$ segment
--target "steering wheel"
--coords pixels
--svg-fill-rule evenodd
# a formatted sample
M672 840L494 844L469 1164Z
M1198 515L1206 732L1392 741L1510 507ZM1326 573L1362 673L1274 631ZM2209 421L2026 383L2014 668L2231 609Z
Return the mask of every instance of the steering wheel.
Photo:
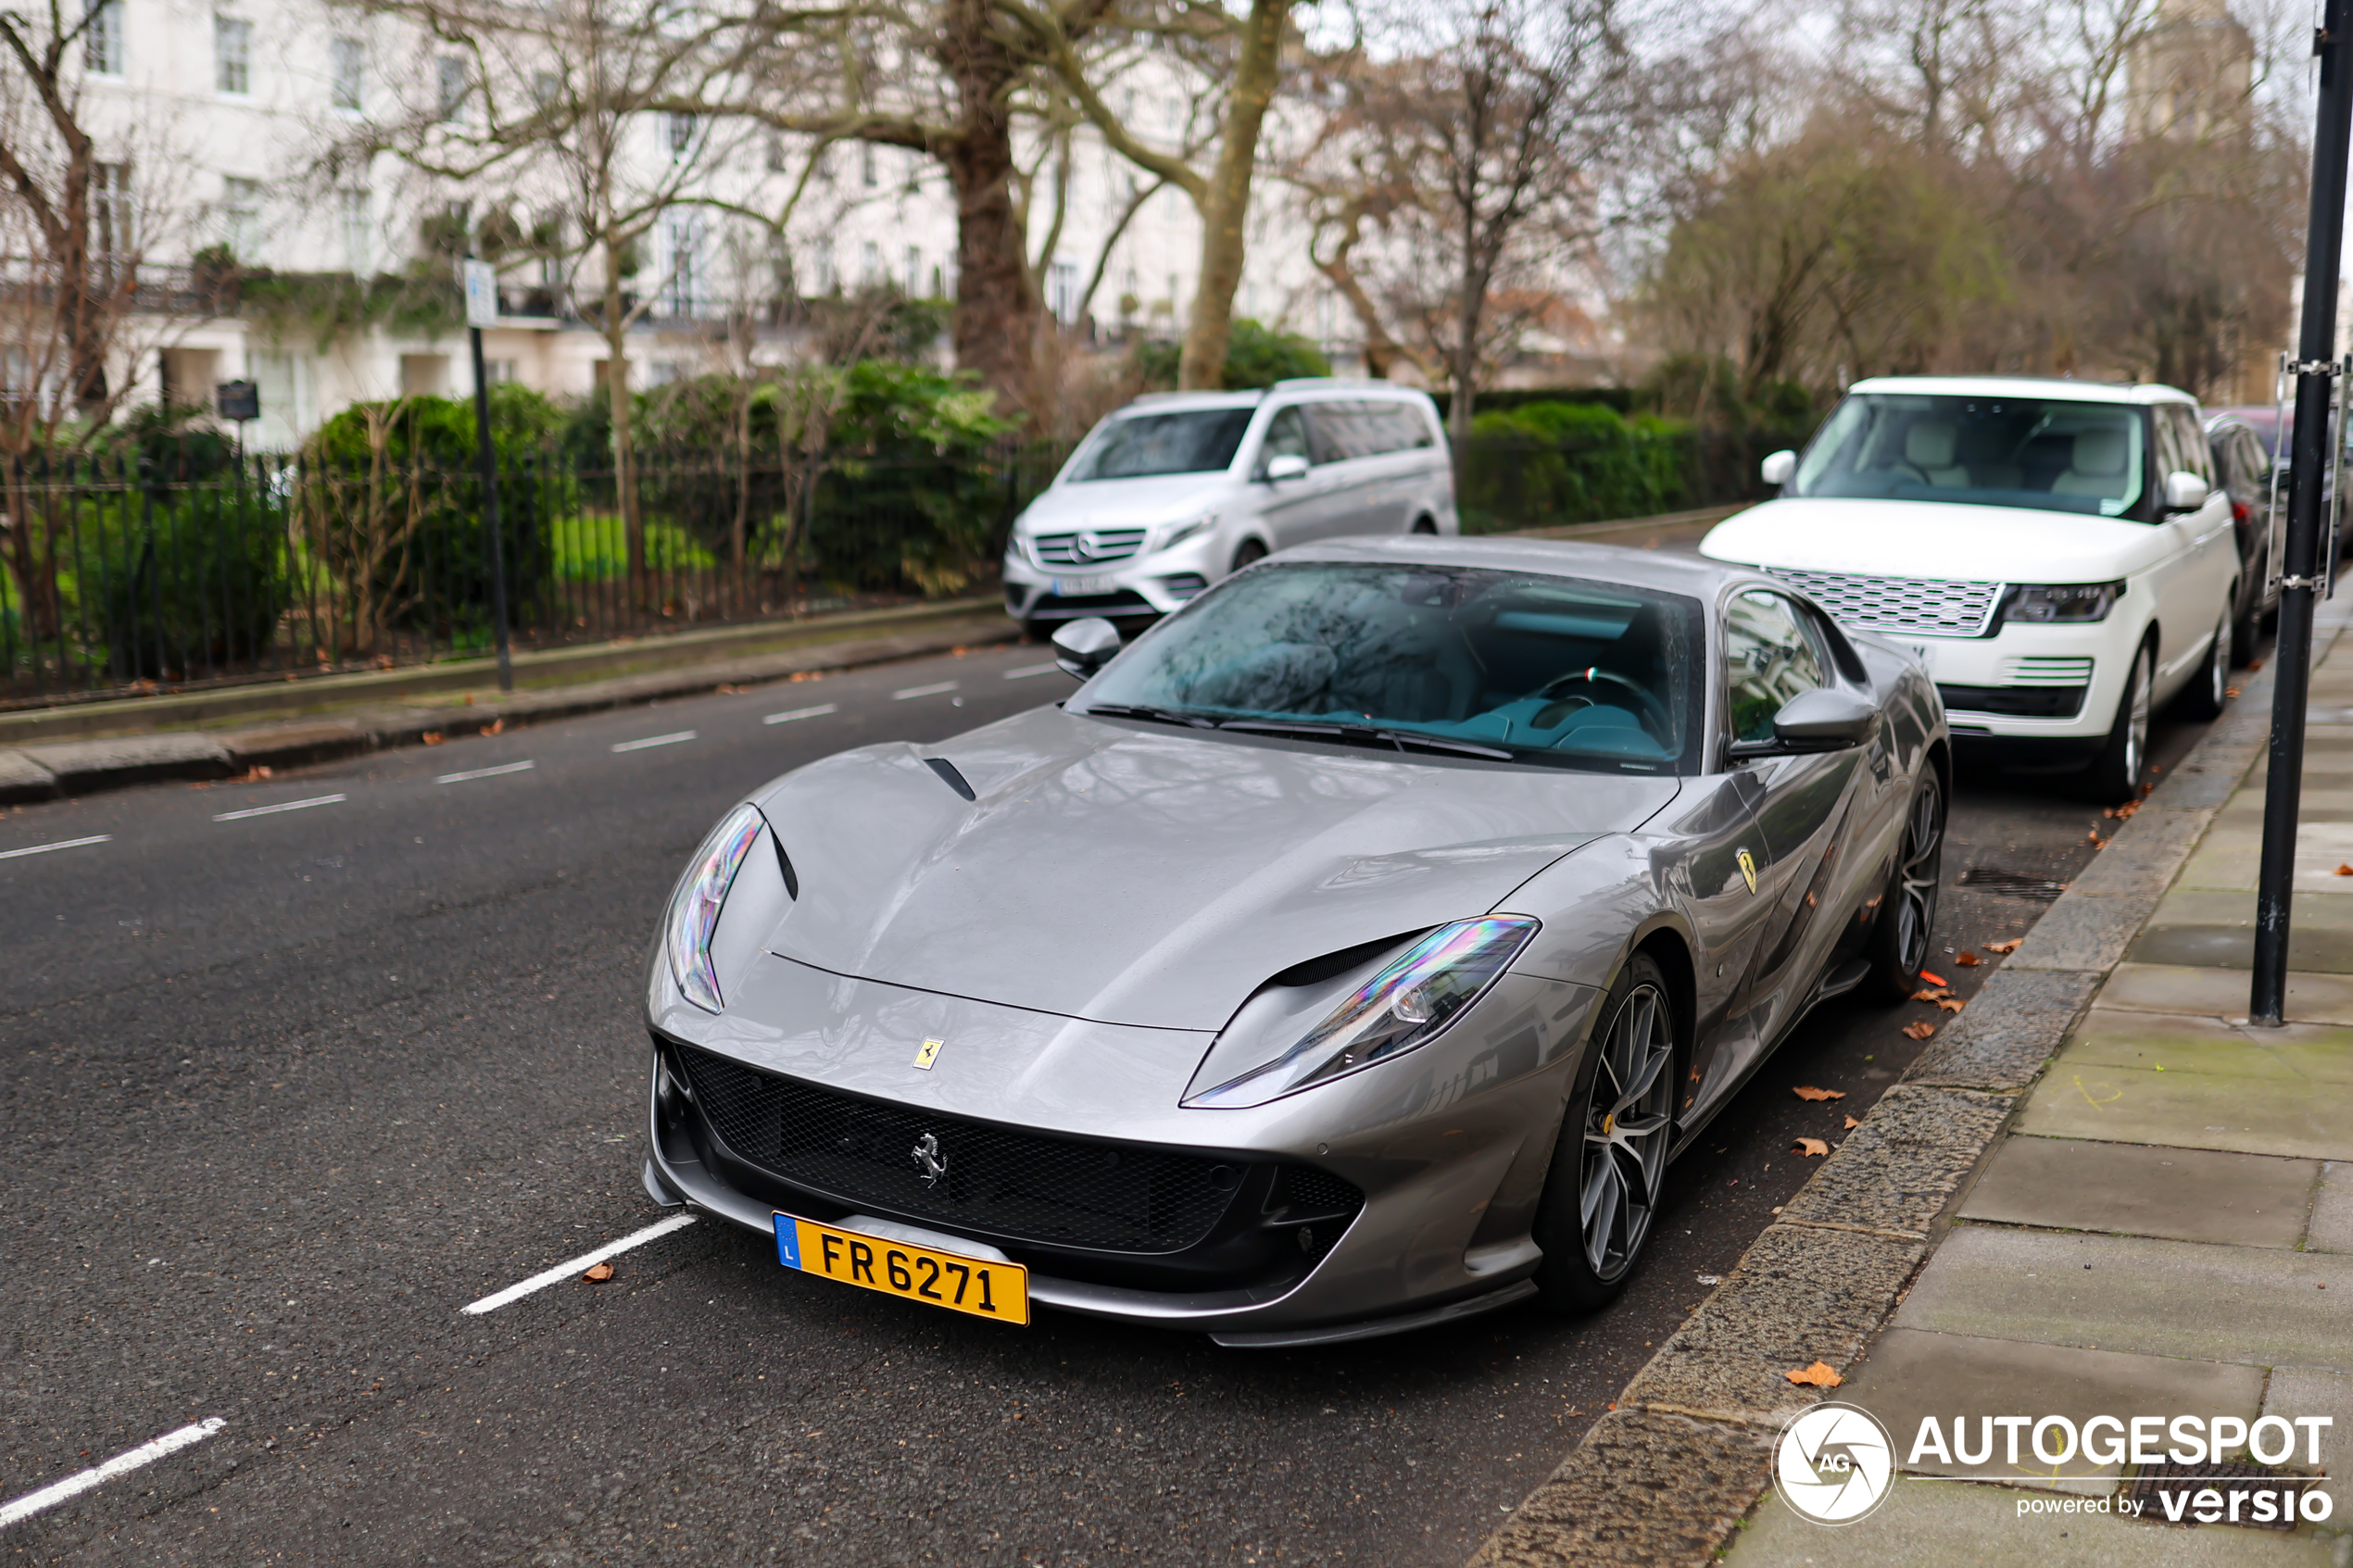
M1583 671L1567 673L1547 684L1535 695L1552 700L1570 695L1570 688L1583 686L1590 689L1584 700L1598 706L1600 689L1613 686L1631 695L1652 738L1665 744L1673 725L1670 717L1663 703L1644 686L1621 674L1591 667Z

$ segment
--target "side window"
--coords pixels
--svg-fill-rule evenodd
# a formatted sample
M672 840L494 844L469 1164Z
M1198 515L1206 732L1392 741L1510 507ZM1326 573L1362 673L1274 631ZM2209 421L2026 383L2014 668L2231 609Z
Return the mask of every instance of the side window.
M1434 439L1428 421L1416 406L1403 403L1380 405L1380 417L1385 433L1384 450L1400 451L1429 448L1434 445Z
M2163 478L2168 474L2186 468L2180 447L2178 426L2172 421L2170 407L2159 404L2151 408L2153 435L2152 453L2157 470L2158 488L2161 490Z
M2165 407L2173 422L2184 469L2207 481L2210 486L2217 483L2214 466L2196 415L2186 405L2173 404Z
M1263 441L1257 463L1257 475L1263 477L1271 459L1280 456L1296 456L1315 460L1311 456L1307 429L1299 406L1290 406L1277 410L1271 418Z
M1815 633L1787 598L1766 590L1749 590L1737 595L1727 606L1725 619L1726 684L1732 736L1737 741L1771 740L1773 718L1793 696L1828 684L1827 661Z
M1319 403L1303 408L1309 441L1311 460L1319 466L1340 461L1356 455L1351 448L1353 404Z

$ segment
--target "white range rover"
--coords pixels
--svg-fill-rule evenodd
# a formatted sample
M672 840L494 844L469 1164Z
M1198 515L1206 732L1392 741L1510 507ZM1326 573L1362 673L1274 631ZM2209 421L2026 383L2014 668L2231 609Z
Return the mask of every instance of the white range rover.
M1856 383L1803 452L1767 457L1763 475L1781 495L1718 524L1700 546L1705 556L1760 567L1803 590L1843 623L1912 648L1940 688L1957 746L2003 766L2077 773L2098 800L2126 800L2140 791L2151 707L2177 696L2196 717L2219 714L2224 700L2239 560L2229 496L2217 485L2196 401L2174 388L2039 379L1886 377Z

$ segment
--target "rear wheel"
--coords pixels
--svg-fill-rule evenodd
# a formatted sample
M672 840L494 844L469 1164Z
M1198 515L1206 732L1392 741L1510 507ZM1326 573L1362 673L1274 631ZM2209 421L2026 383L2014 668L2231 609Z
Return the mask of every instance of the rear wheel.
M2108 741L2082 781L2085 797L2101 804L2120 803L2137 798L2145 762L2155 650L2145 640L2134 655Z
M1941 856L1945 810L1940 778L1931 765L1915 795L1869 951L1871 987L1889 1003L1907 998L1919 988L1919 972L1926 960L1941 891Z
M1545 1256L1534 1277L1548 1305L1564 1311L1589 1312L1605 1305L1623 1290L1651 1233L1673 1136L1677 1048L1676 1013L1663 972L1647 954L1633 956L1603 1002L1601 1022L1580 1070L1553 1159L1533 1233Z
M2183 712L2191 719L2208 720L2220 717L2226 705L2230 663L2231 624L2226 609L2224 620L2218 624L2199 673L2184 690L2180 700Z

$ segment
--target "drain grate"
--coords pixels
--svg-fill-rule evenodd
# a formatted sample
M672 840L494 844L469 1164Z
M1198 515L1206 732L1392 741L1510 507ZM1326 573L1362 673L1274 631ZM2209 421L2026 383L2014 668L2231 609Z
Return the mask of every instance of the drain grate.
M2066 889L2069 884L1997 868L1973 867L1963 871L1957 880L1957 885L2001 896L2045 901L2056 900Z
M2246 1527L2284 1531L2295 1529L2300 1496L2318 1483L2314 1478L2248 1462L2218 1462L2191 1465L2167 1461L2142 1466L2122 1495L2141 1503L2143 1519L2157 1523L2225 1523ZM2201 1506L2211 1514L2219 1505L2221 1519L2200 1521L2192 1510ZM2221 1499L2208 1498L2200 1504L2200 1494L2211 1491ZM2256 1500L2261 1494L2269 1494L2264 1505Z

